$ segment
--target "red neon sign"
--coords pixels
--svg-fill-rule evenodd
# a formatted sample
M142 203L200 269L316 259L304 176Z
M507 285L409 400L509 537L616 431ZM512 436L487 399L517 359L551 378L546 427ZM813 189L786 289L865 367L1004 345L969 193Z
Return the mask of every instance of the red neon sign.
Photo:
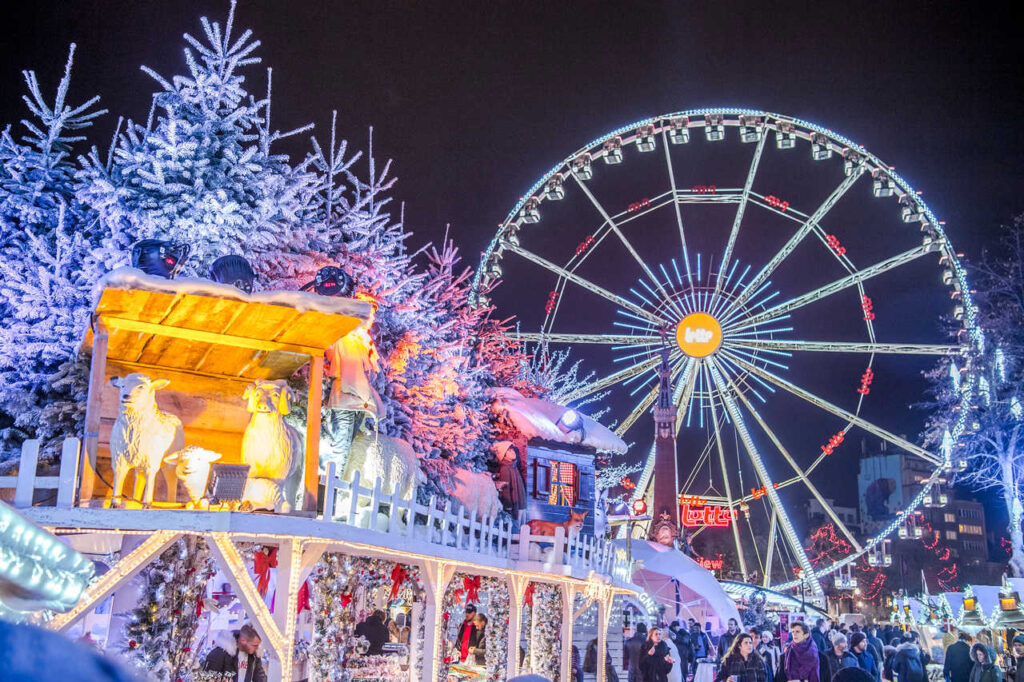
M723 560L721 554L716 554L716 558L712 559L703 557L696 557L697 563L702 567L708 570L721 570L723 567Z
M751 494L754 499L758 499L766 495L766 486L761 486L763 487L756 489L751 487ZM773 484L773 488L778 488L779 484L775 481Z
M789 202L781 199L773 195L769 195L765 197L765 201L771 206L780 210L781 212L785 212L789 207Z
M630 203L627 209L627 213L632 213L648 207L650 206L650 202L649 198L644 198L639 201Z
M682 495L680 499L682 524L687 527L698 527L702 526L717 527L727 527L736 517L736 512L722 506L714 505L708 505L706 499L697 497Z

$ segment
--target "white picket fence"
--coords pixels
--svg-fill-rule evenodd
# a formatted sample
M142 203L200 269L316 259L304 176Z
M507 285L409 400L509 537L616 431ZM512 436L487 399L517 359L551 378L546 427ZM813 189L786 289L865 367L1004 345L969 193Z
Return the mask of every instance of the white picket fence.
M457 548L489 556L542 563L547 567L566 566L595 571L628 581L632 573L631 563L624 553L609 543L590 536L565 536L564 528L557 528L555 537L533 535L525 524L516 534L509 519L495 520L468 512L462 505L445 498L441 507L434 495L426 505L402 497L397 486L391 491L383 491L380 479L375 480L370 488L361 486L360 473L356 471L350 483L337 476L335 466L332 462L322 479L325 492L322 518L345 524L398 536L410 542L419 542Z
M55 500L52 493L39 502L45 506L68 507L73 506L80 449L80 441L76 438L67 438L63 441L60 467L58 476L36 476L39 451L39 441L34 439L25 441L22 446L18 475L12 476L0 476L0 490L14 489L13 506L17 508L32 507L36 490L56 491Z

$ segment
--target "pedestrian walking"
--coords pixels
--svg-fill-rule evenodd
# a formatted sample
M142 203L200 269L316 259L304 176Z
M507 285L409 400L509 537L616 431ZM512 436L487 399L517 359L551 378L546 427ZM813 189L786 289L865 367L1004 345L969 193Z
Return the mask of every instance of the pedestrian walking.
M1003 679L1002 672L995 663L988 647L980 642L976 642L971 649L972 656L974 663L970 675L969 682L1002 682ZM906 682L901 678L899 682Z
M735 638L739 632L738 622L733 618L728 619L727 631L721 635L718 644L717 652L719 661L723 660L725 656L730 649Z
M880 669L873 653L869 648L867 636L862 632L856 632L851 635L850 640L850 651L857 661L857 666L869 674L875 682L880 682L881 677L880 673Z
M674 661L670 655L670 651L667 643L662 641L660 628L652 627L648 633L641 652L640 662L641 682L668 682L668 675L672 668Z
M764 661L754 648L753 638L747 633L740 633L733 638L732 645L726 653L716 676L713 682L767 682L767 669Z
M948 646L945 652L943 667L943 675L946 682L969 682L973 662L971 656L971 635L961 630L957 636L957 640ZM1024 678L1019 678L1020 682L1024 682Z
M214 639L215 646L208 654L202 666L203 670L234 675L238 682L267 682L267 676L262 664L260 653L261 638L252 626L245 624L237 631L219 633Z
M786 680L795 681L820 682L819 672L821 667L819 651L808 627L804 622L798 621L790 624L790 633L792 640L785 653L783 666Z

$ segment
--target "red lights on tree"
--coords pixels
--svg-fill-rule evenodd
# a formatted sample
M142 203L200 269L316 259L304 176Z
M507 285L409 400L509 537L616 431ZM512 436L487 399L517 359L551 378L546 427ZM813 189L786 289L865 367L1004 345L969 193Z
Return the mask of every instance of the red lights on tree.
M650 202L649 198L644 198L636 202L630 203L627 209L627 212L630 213L636 212L650 206Z

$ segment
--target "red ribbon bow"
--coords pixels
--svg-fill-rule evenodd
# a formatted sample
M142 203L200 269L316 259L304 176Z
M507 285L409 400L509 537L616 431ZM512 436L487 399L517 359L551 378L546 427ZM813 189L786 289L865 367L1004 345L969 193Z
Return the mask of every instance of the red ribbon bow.
M352 601L352 597L351 593L345 593L340 595L340 603L343 608L347 608Z
M277 567L278 563L277 556L277 548L271 547L267 552L259 551L254 553L254 573L258 576L257 589L261 596L265 596L269 585L270 573L270 568Z
M201 617L202 611L204 605L204 601L202 598L198 598L196 605L196 615L197 619Z
M531 582L526 589L524 595L524 604L532 606L534 601L534 595L536 584Z
M402 564L396 564L391 573L392 586L388 601L392 601L396 600L401 587L408 577L408 574Z
M301 613L303 609L310 609L310 594L308 581L304 581L297 595L297 614Z
M481 585L481 580L479 576L475 577L468 577L467 575L464 579L464 587L466 595L466 601L474 603L479 600L479 596L478 591Z

